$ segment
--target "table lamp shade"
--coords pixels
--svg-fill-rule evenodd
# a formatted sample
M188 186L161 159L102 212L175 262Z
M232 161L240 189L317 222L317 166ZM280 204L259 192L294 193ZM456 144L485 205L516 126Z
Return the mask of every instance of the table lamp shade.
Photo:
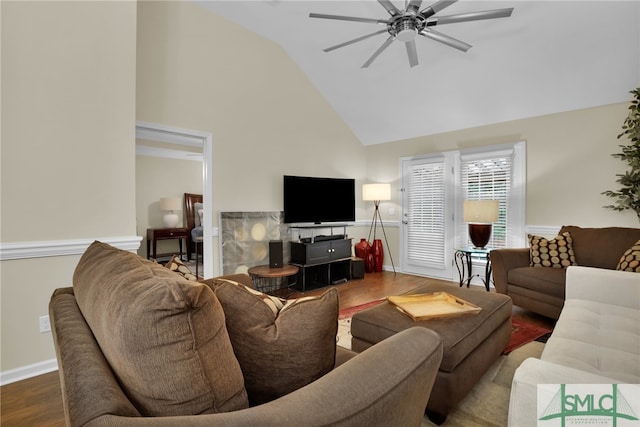
M362 188L363 200L366 201L385 201L391 199L391 189L390 184L386 184L364 184Z
M181 209L181 198L160 198L160 210L168 212L163 216L164 226L167 228L173 228L177 227L179 219L178 215L174 212Z
M165 211L173 211L180 210L181 208L181 202L180 198L161 198L160 201L160 210Z
M495 200L464 200L463 213L464 221L470 223L489 224L497 221L499 216L499 201Z
M463 213L464 221L469 223L468 228L470 240L476 248L484 248L490 240L492 229L492 223L497 221L499 216L499 201L495 200L464 200Z

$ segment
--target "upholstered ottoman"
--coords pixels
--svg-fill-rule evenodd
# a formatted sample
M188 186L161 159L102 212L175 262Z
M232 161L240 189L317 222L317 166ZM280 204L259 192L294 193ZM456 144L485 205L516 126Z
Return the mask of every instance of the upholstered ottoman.
M393 305L386 302L357 313L353 316L351 324L352 349L360 352L400 331L416 325L422 326L432 330L439 334L444 344L444 354L426 410L427 414L432 421L438 424L444 422L448 414L463 398L501 354L509 341L512 329L511 323L512 303L509 296L479 290L469 289L443 284L428 284L412 290L406 294L429 293L443 291L483 308L478 314L421 321L415 321L401 312Z

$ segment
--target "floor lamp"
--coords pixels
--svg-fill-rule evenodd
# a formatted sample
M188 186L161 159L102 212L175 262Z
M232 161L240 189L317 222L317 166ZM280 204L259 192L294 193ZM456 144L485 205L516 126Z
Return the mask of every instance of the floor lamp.
M386 201L391 199L391 191L390 184L363 184L363 201L373 201L374 203L375 209L369 233L368 240L371 241L371 232L373 229L373 236L375 241L377 224L379 222L382 229L388 254L392 264L394 274L396 274L395 266L393 261L386 234L379 210L379 205L381 201Z

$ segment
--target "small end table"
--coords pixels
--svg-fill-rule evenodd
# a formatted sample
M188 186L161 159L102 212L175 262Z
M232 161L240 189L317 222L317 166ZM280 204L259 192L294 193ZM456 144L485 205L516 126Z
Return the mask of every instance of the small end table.
M161 240L178 239L180 257L182 260L182 240L184 240L187 244L188 232L187 228L147 228L147 259L149 259L151 254L155 260L157 257L157 241ZM159 254L162 256L168 254ZM151 250L151 245L152 247L152 253Z
M485 262L485 276L483 280L486 290L490 292L490 284L492 269L489 255L492 249L488 248L477 248L470 247L466 248L457 248L454 255L455 264L459 274L459 282L461 288L466 282L466 287L468 288L472 279L477 276L480 277L480 275L472 275L472 262L474 258L486 261Z
M258 291L272 294L276 293L281 294L281 290L290 288L295 285L295 282L290 284L289 278L297 275L299 268L293 265L286 265L280 268L272 268L267 265L260 265L248 269L248 273L254 282Z

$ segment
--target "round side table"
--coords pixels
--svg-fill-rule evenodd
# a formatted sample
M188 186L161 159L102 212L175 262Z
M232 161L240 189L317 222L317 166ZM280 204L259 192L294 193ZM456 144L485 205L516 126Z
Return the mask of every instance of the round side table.
M248 273L251 277L258 291L273 294L277 292L279 297L283 289L289 289L295 286L296 280L291 281L290 277L298 275L299 267L292 265L288 265L278 268L272 268L267 265L260 265L248 269Z

